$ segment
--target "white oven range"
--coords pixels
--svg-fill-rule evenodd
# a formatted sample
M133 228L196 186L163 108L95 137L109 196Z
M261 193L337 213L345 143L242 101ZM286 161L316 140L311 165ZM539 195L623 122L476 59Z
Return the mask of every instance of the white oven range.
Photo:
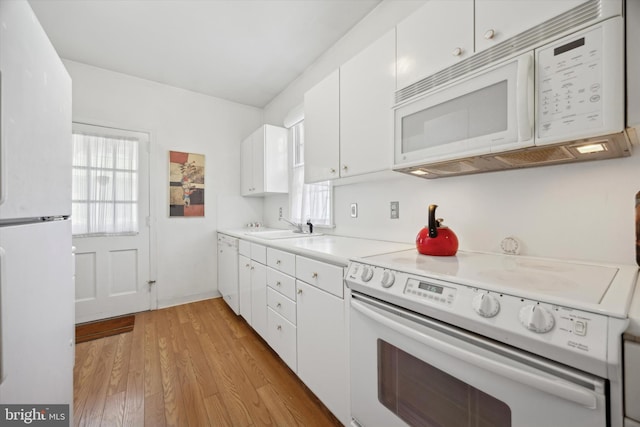
M609 265L461 251L455 257L430 257L409 250L351 260L345 278L351 291L350 330L352 425L357 426L505 426L623 427L622 334L628 325L627 312L638 278L637 266Z

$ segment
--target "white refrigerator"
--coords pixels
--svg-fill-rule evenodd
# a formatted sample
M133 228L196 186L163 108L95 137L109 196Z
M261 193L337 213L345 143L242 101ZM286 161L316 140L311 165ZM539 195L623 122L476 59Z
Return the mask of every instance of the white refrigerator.
M74 330L74 303L73 262L70 220L71 202L71 79L26 0L0 0L0 335L0 404L36 405L41 404L69 404L72 412L73 394Z

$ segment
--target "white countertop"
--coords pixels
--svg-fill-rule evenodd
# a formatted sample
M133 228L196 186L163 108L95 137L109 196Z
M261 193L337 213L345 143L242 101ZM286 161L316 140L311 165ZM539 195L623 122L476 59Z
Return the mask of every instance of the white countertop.
M292 252L299 255L342 266L347 266L350 258L363 257L405 250L415 248L414 244L348 237L325 234L315 236L278 239L264 239L253 235L249 235L245 233L256 231L251 229L235 229L231 230L221 230L220 233L261 244L265 246ZM271 229L260 229L265 231Z

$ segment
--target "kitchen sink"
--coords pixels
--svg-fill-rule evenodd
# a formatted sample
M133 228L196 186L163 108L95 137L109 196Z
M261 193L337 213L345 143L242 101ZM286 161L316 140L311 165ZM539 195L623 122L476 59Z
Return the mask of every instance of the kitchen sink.
M296 231L290 230L266 230L262 231L245 232L245 235L269 240L279 239L298 238L302 238L323 235L320 233L301 233Z

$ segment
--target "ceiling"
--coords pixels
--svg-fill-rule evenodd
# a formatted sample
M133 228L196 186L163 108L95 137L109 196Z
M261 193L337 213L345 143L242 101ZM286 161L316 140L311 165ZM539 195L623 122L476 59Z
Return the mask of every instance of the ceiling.
M378 4L379 0L28 0L60 56L67 59L261 108L283 90L310 65Z

